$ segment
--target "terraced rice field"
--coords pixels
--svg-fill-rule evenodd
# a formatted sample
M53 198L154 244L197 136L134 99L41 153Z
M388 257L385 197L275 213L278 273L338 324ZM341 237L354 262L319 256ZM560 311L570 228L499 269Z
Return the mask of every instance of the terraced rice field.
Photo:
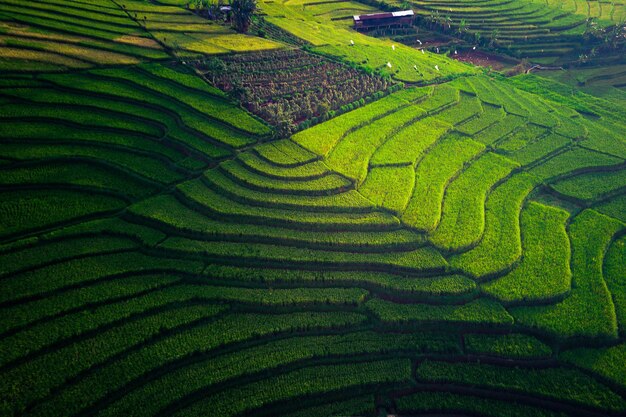
M493 39L502 51L514 56L528 58L537 63L547 63L575 61L582 50L583 36L587 23L587 19L595 19L599 26L622 24L626 15L626 4L622 1L587 0L462 0L410 0L409 3L423 22L436 22L450 33L459 30L478 39ZM398 0L386 0L385 3L403 9L406 4Z
M343 17L356 10L372 11L373 7L351 2L262 2L266 20L308 43L308 53L323 52L347 65L361 63L371 69L394 52L392 70L372 75L390 83L410 79L413 84L286 138L194 72L188 57L209 59L227 31L231 51L255 52L259 45L292 48L282 41L237 34L217 23L189 23L198 18L176 3L49 0L15 6L3 0L0 9L7 39L55 38L47 48L14 47L35 54L24 59L0 49L0 416L376 416L621 416L626 414L626 127L623 103L611 96L600 98L530 74L507 79L449 59L352 32ZM202 51L176 39L201 33ZM105 49L131 61L95 61ZM75 41L84 49L70 52L59 47Z
M317 53L363 66L372 71L377 71L399 81L413 83L428 83L449 79L460 75L475 73L476 69L460 62L448 59L441 55L408 47L404 45L363 35L348 28L353 23L348 18L349 14L360 14L381 11L376 9L354 10L352 4L341 1L322 2L326 13L321 14L316 12L320 2L313 0L264 0L259 2L259 7L268 22L306 41L313 51Z

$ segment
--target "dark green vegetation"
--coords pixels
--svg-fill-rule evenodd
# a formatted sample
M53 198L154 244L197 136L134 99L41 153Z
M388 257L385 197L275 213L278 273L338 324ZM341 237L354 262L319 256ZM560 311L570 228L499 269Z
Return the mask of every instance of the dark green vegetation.
M260 3L266 20L255 20L251 35L266 27L268 39L235 33L226 25L206 21L174 0L164 4L102 0L47 0L25 4L0 1L0 142L0 416L233 416L460 415L506 417L620 416L626 414L626 128L623 103L612 93L599 98L532 74L506 78L449 59L350 31L350 15L377 10L373 6L347 1L315 3L299 0ZM197 75L194 62L215 63L208 54L253 51L283 47L287 52L225 55L224 62L242 63L236 75L252 87L256 78L241 76L254 57L294 58L262 65L293 75L312 62L322 67L301 74L303 94L321 93L322 112L342 102L337 116L287 138L277 139L277 129L242 108L208 79L227 89L225 78ZM293 85L265 85L261 77L253 97L292 100ZM287 45L302 44L343 64L333 64ZM354 101L393 85L395 92L354 105ZM358 80L339 85L341 75L340 66ZM513 0L531 16L540 10ZM476 9L496 2L473 2Z
M391 86L391 81L375 75L367 75L356 69L298 49L269 51L252 54L236 55L220 58L211 58L205 62L198 63L197 67L213 84L237 97L247 109L278 128L281 135L289 135L297 129L303 129L316 122L331 117L337 113L351 110L387 93Z

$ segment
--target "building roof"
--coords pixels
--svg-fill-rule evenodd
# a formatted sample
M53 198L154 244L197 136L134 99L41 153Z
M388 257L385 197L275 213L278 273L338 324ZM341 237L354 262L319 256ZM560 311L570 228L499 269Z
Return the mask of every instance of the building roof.
M391 12L383 13L379 13L360 15L353 15L354 21L361 21L377 19L382 19L398 17L414 16L413 10L405 10L403 11Z

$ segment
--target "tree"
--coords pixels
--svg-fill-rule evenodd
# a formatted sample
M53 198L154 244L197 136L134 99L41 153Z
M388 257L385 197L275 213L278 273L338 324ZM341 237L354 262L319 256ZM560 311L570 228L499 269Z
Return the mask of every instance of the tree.
M465 19L461 19L461 20L457 29L457 32L459 36L462 36L467 30L467 24Z
M233 0L231 5L231 9L233 14L233 20L237 31L242 33L246 33L248 31L251 21L252 16L256 10L257 7L256 0Z
M207 75L210 75L213 86L216 84L216 78L224 73L227 69L226 64L221 59L215 58L211 58L204 61L203 66L207 71Z
M491 33L490 38L489 46L493 48L497 46L500 33L498 28L494 28Z

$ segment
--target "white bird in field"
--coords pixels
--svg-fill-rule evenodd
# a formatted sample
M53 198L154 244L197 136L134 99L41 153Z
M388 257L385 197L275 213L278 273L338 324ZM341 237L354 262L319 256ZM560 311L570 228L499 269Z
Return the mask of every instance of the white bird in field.
M417 70L418 69L416 65L414 65L414 69Z
M471 49L476 50L476 46L475 46Z
M437 46L436 51L438 53L439 53L439 49Z
M424 49L421 49L421 53L424 54L425 54Z
M395 51L395 46L393 43L391 47L393 48L391 49Z
M438 65L435 65L435 68L438 72L439 70L439 69Z
M422 44L421 40L417 39L417 41L421 46Z
M387 67L392 68L392 64L389 62L385 65L387 65Z
M456 56L458 54L457 50L455 50L454 53Z
M353 40L350 40L351 45L354 45L355 44Z

